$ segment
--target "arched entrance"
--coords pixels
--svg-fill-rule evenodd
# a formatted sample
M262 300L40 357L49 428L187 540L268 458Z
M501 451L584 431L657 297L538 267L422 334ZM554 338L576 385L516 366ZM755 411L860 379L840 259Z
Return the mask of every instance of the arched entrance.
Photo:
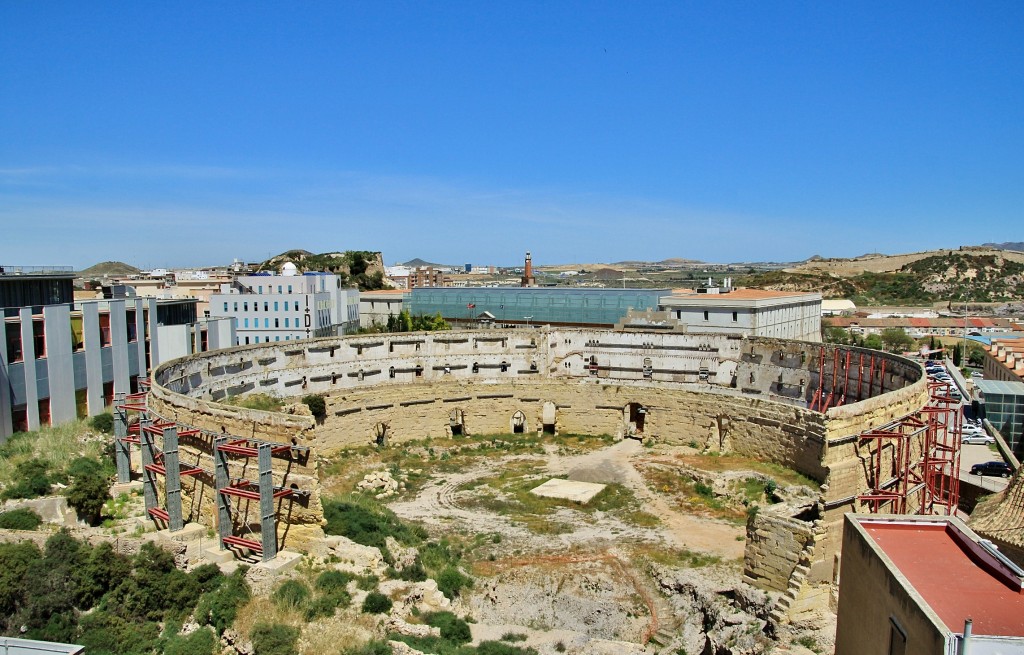
M625 428L624 433L625 437L643 438L648 409L640 403L629 403L624 409Z
M464 436L467 434L465 430L465 412L461 409L455 409L450 412L449 417L449 426L452 436Z
M527 430L527 421L526 416L522 411L518 410L511 416L511 430L513 434L524 434Z

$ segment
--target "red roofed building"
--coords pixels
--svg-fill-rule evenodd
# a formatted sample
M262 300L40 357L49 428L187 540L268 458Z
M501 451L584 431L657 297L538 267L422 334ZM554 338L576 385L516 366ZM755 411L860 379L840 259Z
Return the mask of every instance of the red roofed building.
M844 525L835 655L887 654L891 655L1024 654L1024 572L957 518L938 516L891 516L847 514Z
M1018 339L992 339L991 345L984 346L985 354L984 373L985 379L1012 382L1024 382L1024 338Z

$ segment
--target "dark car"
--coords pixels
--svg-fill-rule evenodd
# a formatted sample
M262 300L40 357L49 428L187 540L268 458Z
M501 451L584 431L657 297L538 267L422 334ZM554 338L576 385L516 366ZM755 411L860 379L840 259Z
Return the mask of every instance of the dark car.
M970 470L971 474L982 476L993 476L1010 477L1013 473L1013 469L1007 463L1000 461L991 461L973 465Z

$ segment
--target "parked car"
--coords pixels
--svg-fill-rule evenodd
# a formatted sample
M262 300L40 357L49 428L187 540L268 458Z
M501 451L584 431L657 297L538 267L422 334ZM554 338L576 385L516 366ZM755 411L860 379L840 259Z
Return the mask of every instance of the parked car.
M1007 463L1000 461L991 461L973 465L970 470L971 475L988 476L993 476L1010 477L1013 473L1013 469Z
M961 444L978 445L987 445L996 443L994 437L984 434L970 433L972 434L964 433L961 439Z

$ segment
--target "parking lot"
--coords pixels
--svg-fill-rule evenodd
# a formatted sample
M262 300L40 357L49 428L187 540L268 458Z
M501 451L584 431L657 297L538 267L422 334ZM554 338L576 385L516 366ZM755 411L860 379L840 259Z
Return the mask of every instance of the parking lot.
M989 476L970 475L970 470L973 465L989 461L1003 461L997 450L988 446L963 444L961 448L960 469L960 479L971 483L991 491L1001 491L1007 487L1009 480L1005 478Z

